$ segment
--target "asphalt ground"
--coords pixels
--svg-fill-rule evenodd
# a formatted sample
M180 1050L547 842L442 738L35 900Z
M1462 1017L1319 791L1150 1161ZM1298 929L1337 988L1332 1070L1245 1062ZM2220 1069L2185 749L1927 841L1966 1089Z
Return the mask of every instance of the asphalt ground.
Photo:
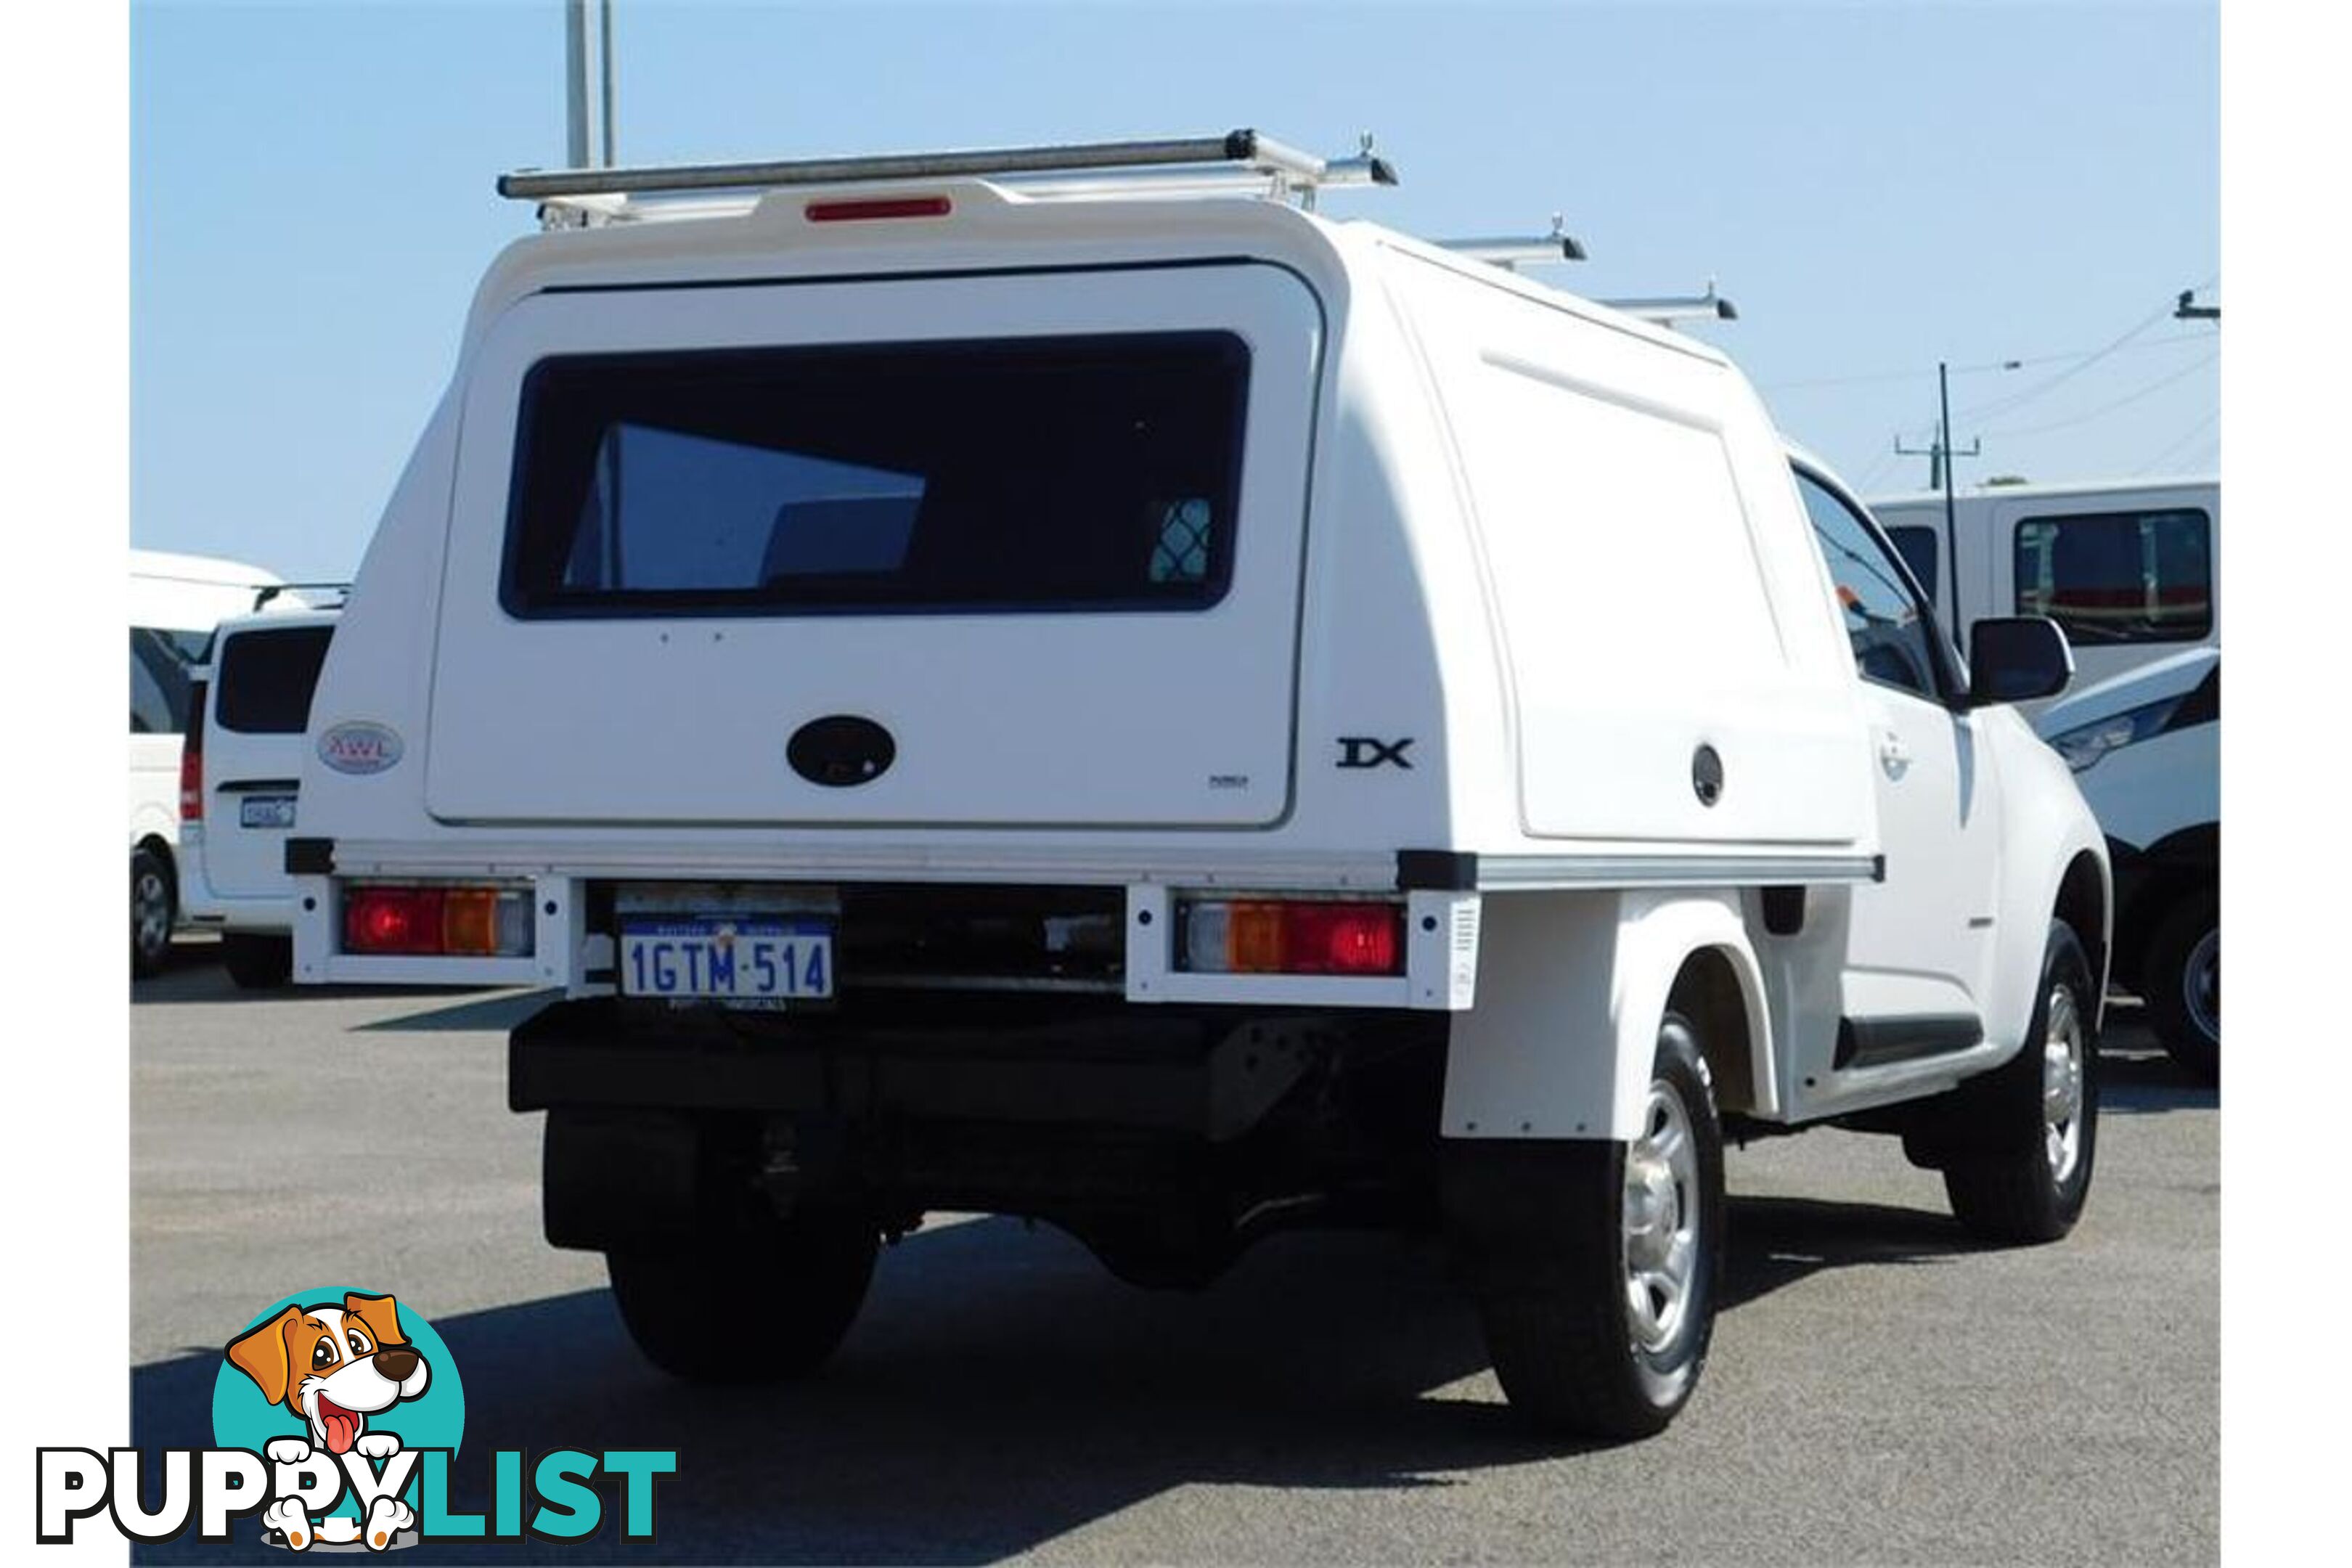
M866 1310L834 1363L797 1389L713 1393L674 1384L638 1359L614 1313L597 1257L548 1248L538 1225L539 1120L504 1110L504 1031L538 1004L526 993L236 991L199 943L134 991L131 1034L133 1442L146 1447L209 1446L211 1393L226 1338L289 1290L370 1282L430 1321L464 1372L467 1416L454 1504L485 1508L490 1449L675 1447L679 1473L661 1484L656 1540L420 1548L415 1560L912 1562L1499 1562L1693 1563L2158 1563L2214 1562L2219 1552L2219 1096L2181 1078L2123 1009L2103 1052L2105 1107L2088 1213L2067 1242L2011 1252L1971 1247L1948 1216L1937 1177L1908 1167L1893 1141L1824 1130L1732 1152L1727 1296L1701 1389L1673 1429L1649 1443L1589 1449L1531 1438L1513 1423L1436 1245L1380 1235L1306 1234L1269 1239L1205 1293L1149 1293L1116 1282L1064 1235L993 1217L936 1221L884 1254ZM249 1521L226 1548L182 1540L141 1558L285 1563ZM757 1304L740 1303L713 1326L757 1343Z

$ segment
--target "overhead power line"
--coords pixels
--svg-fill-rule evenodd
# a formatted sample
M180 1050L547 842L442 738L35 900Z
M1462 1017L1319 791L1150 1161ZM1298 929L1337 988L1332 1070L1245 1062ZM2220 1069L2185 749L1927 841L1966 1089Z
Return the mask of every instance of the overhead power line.
M2172 458L2204 434L2216 424L2220 416L2219 407L2209 411L2181 436L2169 443L2133 471L2135 475L2147 474Z
M2207 331L2184 331L2126 345L2123 350L2083 349L1950 366L1951 375L2007 372L2086 360L2105 353L2134 353L2194 342L2210 342L2212 334ZM1883 371L1759 384L1759 392L1770 393L1923 380L1927 373L1916 368Z
M2036 435L2085 424L2141 400L2214 363L2219 356L2218 353L2210 354L2189 365L2142 386L2125 395L2088 411L2036 426L1987 431L1985 435L1998 439Z
M2042 395L2124 349L2144 332L2172 315L2175 302L2167 301L2104 347L2033 385L1960 412L1962 417L1979 419L2008 413ZM2210 287L2219 275L2198 287Z

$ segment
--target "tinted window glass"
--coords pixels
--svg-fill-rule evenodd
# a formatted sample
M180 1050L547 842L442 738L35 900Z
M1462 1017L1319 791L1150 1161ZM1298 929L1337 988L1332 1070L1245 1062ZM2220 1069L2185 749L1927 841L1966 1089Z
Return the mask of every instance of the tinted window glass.
M1864 678L1932 697L1937 695L1929 623L1903 578L1893 555L1858 515L1832 492L1799 470L1797 479L1845 618L1859 671Z
M1908 525L1886 529L1888 537L1932 604L1938 590L1938 535L1937 530L1928 526Z
M245 631L226 639L215 676L218 695L214 710L223 729L246 733L301 733L307 727L310 701L331 637L331 626L319 626Z
M504 601L516 615L782 614L840 611L1200 609L1222 597L1231 571L1247 366L1246 349L1230 333L567 357L542 361L525 381Z
M2048 616L2059 621L2072 640L2084 645L2201 639L2212 626L2212 574L2210 517L2200 509L2037 517L2024 521L2016 528L2014 552L2017 614Z
M203 661L209 633L160 628L131 627L131 733L184 733L192 687L189 670Z

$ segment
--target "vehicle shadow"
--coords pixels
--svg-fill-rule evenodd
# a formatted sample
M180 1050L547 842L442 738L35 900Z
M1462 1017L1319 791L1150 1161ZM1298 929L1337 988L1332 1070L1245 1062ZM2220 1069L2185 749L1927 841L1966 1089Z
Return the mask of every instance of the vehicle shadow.
M133 1005L155 1004L196 1004L292 1005L369 997L409 997L426 1002L445 997L487 995L494 989L478 986L368 985L286 985L260 991L238 988L219 962L217 942L182 942L177 944L166 968L154 976L130 982L130 999ZM453 1026L491 1026L486 1024ZM511 988L494 988L501 994Z
M630 1345L606 1290L582 1291L435 1321L466 1382L466 1445L452 1469L455 1509L487 1511L492 1450L674 1448L679 1469L659 1489L657 1540L625 1542L614 1517L591 1541L466 1543L467 1560L895 1562L978 1563L1020 1552L1172 1488L1199 1483L1339 1489L1450 1487L1462 1472L1558 1458L1582 1450L1520 1429L1490 1382L1476 1321L1432 1240L1320 1232L1272 1238L1206 1292L1162 1295L1120 1286L1059 1232L988 1218L924 1230L885 1254L866 1310L836 1359L812 1382L786 1389L697 1390L652 1372ZM1822 1268L1918 1263L1967 1249L1957 1225L1923 1210L1735 1198L1726 1285L1731 1310ZM133 1441L144 1448L206 1446L217 1352L138 1368L132 1373ZM229 1544L184 1541L134 1552L140 1562L271 1561L248 1519ZM762 1353L757 1303L714 1302L712 1331Z
M2108 1026L2103 1031L2100 1052L2101 1109L2105 1113L2133 1115L2220 1108L2220 1088L2193 1076L2171 1058L2146 1022L2137 1004L2119 1004L2111 999Z

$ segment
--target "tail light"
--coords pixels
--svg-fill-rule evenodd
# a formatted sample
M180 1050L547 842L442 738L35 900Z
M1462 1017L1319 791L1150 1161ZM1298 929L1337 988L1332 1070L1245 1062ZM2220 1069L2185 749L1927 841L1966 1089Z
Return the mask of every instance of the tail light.
M191 686L189 716L183 741L179 785L179 818L184 823L200 823L204 818L202 762L208 684L200 680Z
M1178 907L1182 942L1178 967L1194 973L1240 973L1325 975L1398 975L1403 972L1402 908L1395 903L1370 900L1181 900Z
M353 884L344 890L342 904L343 950L350 954L428 956L527 956L533 952L534 931L529 890L485 887L413 884Z

